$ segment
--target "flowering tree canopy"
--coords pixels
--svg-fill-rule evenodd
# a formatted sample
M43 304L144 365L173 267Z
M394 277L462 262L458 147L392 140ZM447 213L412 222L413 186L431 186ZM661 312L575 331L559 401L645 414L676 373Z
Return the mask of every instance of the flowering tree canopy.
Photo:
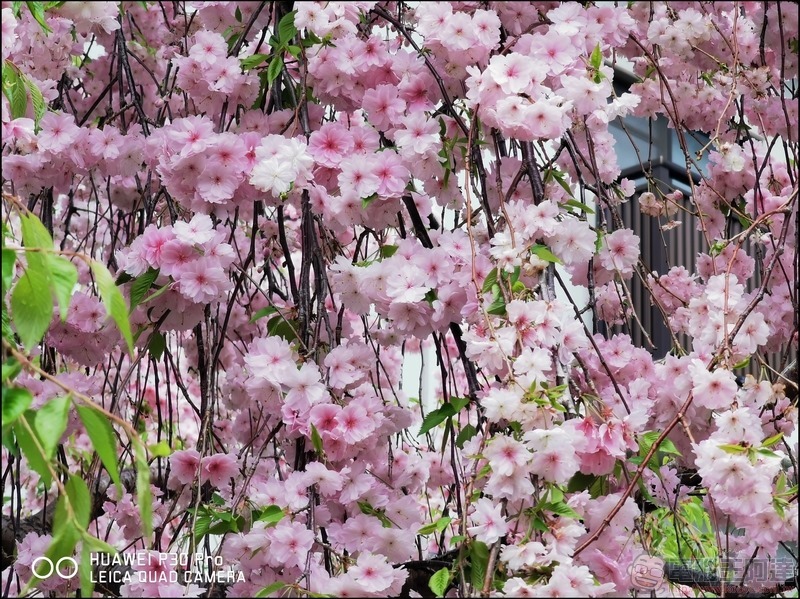
M278 2L2 2L3 596L31 593L142 597L211 596L621 596L644 590L680 597L699 589L722 595L789 589L796 562L779 556L797 536L797 386L788 373L797 348L798 80L798 6L779 2ZM636 145L639 178L621 169L618 152L631 122L666 121L685 189L662 178L646 141ZM633 222L702 239L699 255L658 269L644 258L643 232ZM232 570L232 580L187 577L194 564L163 562L162 555L204 556ZM652 305L671 341L656 355L640 305ZM667 561L666 580L638 575L655 557ZM697 565L702 557L730 565L713 572ZM75 576L61 576L52 564L75 564ZM107 576L122 554L125 577ZM675 578L680 565L699 576Z

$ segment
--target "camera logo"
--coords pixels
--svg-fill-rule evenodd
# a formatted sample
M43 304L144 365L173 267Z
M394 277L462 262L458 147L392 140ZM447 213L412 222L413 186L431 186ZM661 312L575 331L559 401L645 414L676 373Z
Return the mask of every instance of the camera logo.
M38 578L47 579L55 573L58 577L65 580L69 580L75 577L78 572L78 565L76 560L72 557L62 557L54 563L51 559L45 556L41 556L34 559L31 565L31 569Z

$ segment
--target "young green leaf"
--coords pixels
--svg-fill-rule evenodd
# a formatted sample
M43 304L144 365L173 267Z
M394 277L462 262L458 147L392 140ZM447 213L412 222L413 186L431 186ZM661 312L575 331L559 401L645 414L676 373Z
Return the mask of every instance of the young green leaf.
M288 585L284 582L274 582L258 591L254 596L257 599L268 597L283 589Z
M506 314L506 306L505 299L498 289L496 291L495 297L492 303L487 310L487 314L493 315L502 316Z
M4 248L2 250L2 294L4 297L6 293L10 288L14 273L14 269L16 260L16 253L12 250Z
M159 273L158 269L149 268L147 271L135 279L131 285L130 292L130 307L129 312L132 313L146 295L152 286Z
M33 213L29 213L20 217L23 240L24 245L28 248L40 248L48 251L53 249L53 241L51 236L47 229L39 219ZM29 254L28 258L29 262L32 258Z
M311 438L312 444L314 448L318 455L324 455L323 442L321 437L317 429L313 423L311 423Z
M112 480L118 489L119 498L123 495L125 491L120 478L117 454L117 441L112 426L105 415L88 406L76 405L76 409L94 448Z
M158 361L166 348L166 339L164 335L156 331L154 332L148 345L148 350L153 358Z
M576 208L583 211L588 214L593 214L596 212L587 205L575 199L571 199L561 205Z
M270 505L263 509L256 521L265 522L268 526L276 523L283 519L285 515L284 509L276 505Z
M78 272L76 266L69 260L61 256L53 254L46 254L46 263L49 270L51 286L58 303L60 316L62 321L66 321L70 301L74 288L78 281Z
M277 79L281 72L283 68L283 59L281 55L276 55L271 61L267 70L267 78L270 85Z
M270 55L266 54L255 54L241 59L242 68L247 71L252 69L269 59Z
M91 268L95 278L100 296L105 306L108 313L117 325L123 338L127 345L129 353L133 355L133 341L128 314L128 310L124 298L116 285L113 277L103 263L93 260L91 264Z
M92 563L93 552L89 545L84 541L82 545L80 559L78 563L78 571L81 588L81 597L92 597L94 586L94 569Z
M497 282L498 271L497 268L493 268L488 274L485 279L482 288L482 293L487 293L492 290L493 287Z
M473 541L470 547L470 557L471 583L474 589L482 589L488 566L489 558L489 548L485 543L478 541Z
M420 435L424 434L448 418L455 415L469 404L469 398L461 397L452 397L449 402L444 403L442 407L429 413L423 421L419 434Z
M445 567L435 572L431 577L428 584L429 587L436 597L443 597L449 585L451 574L449 568Z
M81 477L73 474L69 478L65 488L75 519L77 526L85 530L88 527L91 515L92 499L88 487Z
M557 502L553 501L554 502L545 502L540 504L539 507L543 510L549 511L563 517L578 519L582 517L574 510L562 501Z
M42 117L44 116L47 110L47 104L43 96L41 91L35 83L29 78L23 75L22 80L29 96L34 110L34 121L37 126Z
M42 271L29 263L29 268L18 281L12 293L11 304L14 324L24 347L30 352L40 341L49 327L52 316L53 304L46 271Z
M150 545L153 530L152 519L153 506L152 493L150 487L150 473L146 450L144 445L140 439L132 439L137 476L136 481L137 500L141 517L142 529L146 546Z
M27 111L27 92L20 72L6 60L3 64L2 73L2 84L3 92L6 96L8 100L12 119L20 118L24 117Z
M466 442L477 434L476 428L472 424L467 424L462 428L457 437L455 442L457 447L462 450Z
M46 552L45 556L54 564L64 557L68 557L72 556L76 545L80 537L80 534L75 525L74 520L67 517L67 510L64 506L67 500L65 496L61 496L58 502L54 519L54 532L53 539ZM33 574L38 578L42 578L43 571L40 567L39 571Z
M159 442L148 446L148 450L149 454L155 458L162 457L169 457L172 453L172 449L166 441L163 440Z
M776 434L763 441L762 446L765 447L770 447L776 444L783 439L783 434L784 433L780 432Z
M418 434L423 435L446 420L448 418L455 414L452 404L446 403L440 408L429 413L423 420L420 430Z
M35 20L46 33L52 32L52 29L47 24L45 20L45 7L43 2L37 1L26 1L25 3Z
M597 44L592 53L590 57L590 65L593 69L597 70L601 67L603 58L601 49L600 44Z
M541 259L548 262L561 264L561 260L557 257L545 246L540 244L537 244L531 247L531 253L535 255Z
M13 429L16 440L31 469L33 469L40 477L45 488L49 488L52 482L52 475L49 466L49 461L42 452L41 444L36 436L34 430L35 412L31 410L27 410L18 420L14 425Z
M31 403L33 398L32 394L27 389L19 388L9 388L4 385L2 389L2 424L4 428L9 426L15 422L27 409Z
M269 336L279 336L290 342L297 339L296 328L280 314L270 319L267 325L267 331Z
M285 46L293 39L297 32L294 22L296 11L291 11L284 16L280 21L278 27L278 36L281 43Z
M452 519L449 517L441 517L436 521L426 525L422 527L418 530L417 534L421 535L425 535L430 534L435 532L440 533L448 526Z
M256 321L264 317L268 316L277 312L277 308L273 306L269 306L264 308L260 309L254 313L250 320L251 323Z
M66 429L71 401L70 394L63 397L58 397L50 400L41 407L36 413L34 421L34 429L47 458L51 460L54 455L62 435Z

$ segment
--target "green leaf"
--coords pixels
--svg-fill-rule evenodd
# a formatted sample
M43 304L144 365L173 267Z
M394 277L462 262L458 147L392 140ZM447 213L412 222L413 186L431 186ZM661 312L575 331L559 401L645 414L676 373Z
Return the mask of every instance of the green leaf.
M596 212L587 205L575 199L571 199L561 205L576 208L583 211L588 214L593 214Z
M285 45L294 38L297 32L294 22L296 11L293 10L285 15L280 21L278 27L278 36L281 43Z
M445 567L435 572L431 577L428 583L428 585L432 592L438 597L443 597L449 585L451 574L449 568Z
M51 293L47 281L46 272L36 271L30 267L18 281L12 293L11 304L14 325L24 347L30 352L39 343L46 332L51 322L53 305Z
M648 453L655 442L662 433L659 431L650 431L640 435L638 441L640 448L640 453L642 457ZM680 456L681 455L675 446L673 442L668 439L664 439L659 446L658 450L665 454L676 455Z
M249 322L254 322L264 317L268 316L277 312L277 308L273 306L270 306L263 308L254 313Z
M136 481L137 500L141 518L142 528L146 547L150 545L153 530L152 525L152 517L153 505L152 494L150 486L150 471L145 447L140 439L136 438L131 440L133 446L137 477Z
M12 119L21 118L25 116L27 109L27 93L23 79L19 71L6 60L3 64L2 73L2 82L3 92L6 96L8 100Z
M497 268L493 268L488 274L485 279L482 288L482 293L488 293L497 282L498 271Z
M283 589L287 586L287 583L281 582L274 582L258 591L254 596L257 599L265 598Z
M76 405L76 409L96 452L118 490L119 498L123 495L125 491L120 478L117 454L117 440L112 427L106 416L93 408L81 405Z
M570 493L576 493L581 491L588 490L595 481L597 477L593 475L578 472L568 481L567 490Z
M40 449L37 445L38 439L34 436L35 433L33 425L36 413L28 409L19 419L19 421L14 426L14 434L17 442L30 467L38 473L46 489L49 489L52 481L52 476L48 464L49 460L47 460ZM34 431L32 435L30 431Z
M269 59L270 55L266 54L255 54L250 56L246 57L241 60L242 68L245 70L250 70Z
M317 429L313 423L311 423L311 438L312 444L314 448L318 455L324 455L323 442L321 437Z
M80 559L78 563L78 570L81 587L81 597L92 597L94 586L94 571L92 563L93 552L90 546L84 541L82 545Z
M267 79L269 84L271 84L277 79L281 72L283 68L283 59L281 55L276 55L271 61L267 70Z
M164 335L157 331L154 332L148 345L148 350L153 358L156 360L160 359L166 347L166 340Z
M540 244L537 244L531 247L531 253L535 255L541 259L548 262L561 264L561 260L557 257L545 246Z
M488 566L489 558L489 548L485 543L478 541L473 541L470 548L470 557L471 583L474 589L482 589Z
M440 518L436 521L421 527L416 534L425 535L430 534L435 532L438 533L442 532L449 524L452 520L451 518L446 516Z
M16 253L12 250L4 248L2 250L2 294L4 297L6 293L10 288L13 277L16 258Z
M78 272L76 266L69 260L61 256L50 254L46 254L46 261L49 272L52 289L55 294L59 307L60 316L62 321L66 321L70 301L74 288L78 281Z
M10 356L7 362L2 365L2 376L0 377L4 383L6 382L13 381L22 369L22 364L16 360L13 356ZM5 393L6 388L4 385L3 389Z
M97 553L105 553L111 555L115 555L119 553L113 546L97 538L88 535L83 537L83 541L84 545L89 547L92 552Z
M393 256L398 250L398 246L396 245L387 244L382 246L379 251L380 257L383 258L389 258Z
M545 183L550 179L555 180L565 191L572 199L573 194L571 189L566 181L565 175L563 172L556 169L548 169L545 173Z
M297 339L296 329L281 315L277 315L268 322L267 329L268 335L273 336L279 336L290 342Z
M763 441L762 446L765 447L770 447L776 444L781 441L784 433L780 432L774 435ZM5 419L5 414L4 417Z
M581 516L574 510L562 501L557 502L544 502L538 506L543 510L549 511L563 517L572 518L580 520Z
M146 295L152 286L159 273L158 269L149 268L145 273L134 279L130 289L130 308L129 312L132 313Z
M440 408L429 413L424 419L418 434L422 435L426 433L443 422L448 418L454 415L470 402L468 398L451 398L451 402L446 403Z
M33 397L31 393L27 389L19 388L10 388L3 386L2 391L2 424L5 429L16 421L28 408L32 401Z
M727 453L735 454L736 453L747 453L747 448L740 445L728 444L722 444L718 447Z
M459 449L463 449L464 444L478 433L476 429L472 424L466 424L461 430L458 435L456 439L456 445Z
M378 198L378 194L376 192L365 198L362 198L362 209L365 210L369 207L370 204Z
M469 397L451 397L450 402L454 409L456 414L463 409L469 405L470 401Z
M499 289L499 287L497 287L494 300L487 310L487 314L493 315L502 316L506 314L506 306L505 299Z
M204 536L209 533L211 525L212 519L210 515L206 515L202 516L198 516L195 520L194 532L196 539L200 539Z
M43 96L41 91L35 83L29 78L25 76L22 76L22 80L33 105L35 126L36 124L38 126L40 120L45 114L47 110L47 104Z
M0 303L0 330L2 334L2 338L8 342L12 347L17 348L16 338L11 328L9 310L4 297ZM4 370L3 375L3 381L8 377Z
M73 512L75 517L75 522L82 530L88 527L91 516L91 508L92 502L90 493L87 485L81 477L74 474L70 476L65 488Z
M56 515L53 520L54 524L54 532L53 539L45 554L53 564L57 563L60 558L72 556L80 535L75 526L74 521L68 518L65 506L67 499L63 495L59 498L56 510ZM36 578L41 578L37 571Z
M46 33L50 33L52 30L47 24L44 17L45 14L44 3L36 1L26 1L26 5L37 22Z
M133 354L133 341L128 314L128 309L125 303L124 297L116 285L113 277L104 264L93 260L91 266L100 295L108 313L117 325L131 355Z
M592 53L590 57L590 65L595 69L599 69L602 64L602 58L603 60L600 44L598 43Z
M150 454L155 458L162 457L169 457L172 453L172 449L166 441L163 440L155 444L148 446L148 450Z
M732 367L732 370L740 369L745 368L749 365L750 361L750 356L749 356L744 359Z
M70 394L63 397L58 397L50 400L41 407L36 413L34 421L34 429L45 453L46 459L52 459L61 437L66 429L71 401Z
M363 514L376 517L381 523L384 528L392 528L392 523L385 514L385 510L382 508L376 508L366 501L358 501L357 504Z
M270 505L263 509L256 520L261 522L265 522L268 526L278 523L285 515L284 509L277 505Z

